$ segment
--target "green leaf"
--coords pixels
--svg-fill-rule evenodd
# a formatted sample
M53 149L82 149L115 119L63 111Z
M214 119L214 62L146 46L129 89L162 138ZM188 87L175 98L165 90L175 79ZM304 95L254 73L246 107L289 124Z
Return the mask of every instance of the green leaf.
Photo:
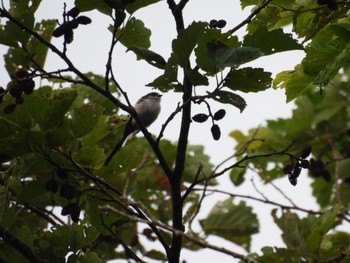
M215 100L221 102L221 103L230 104L238 108L240 111L241 112L244 110L247 105L244 99L240 96L234 93L226 91L218 90L220 91L214 91L216 92L210 94L210 97Z
M75 108L72 110L71 117L71 124L72 130L75 136L78 138L83 136L90 132L96 125L101 117L103 110L103 108L95 104L87 104L79 108Z
M150 50L138 47L131 47L129 50L133 51L137 56L137 58L138 60L143 59L150 64L158 68L163 69L165 68L166 62L164 58L160 55Z
M204 28L204 32L201 36L195 49L196 61L197 65L209 75L213 75L219 72L222 68L217 65L208 55L210 52L208 48L208 44L217 43L215 42L221 43L226 46L232 48L238 47L241 45L236 36L233 36L229 33L222 33L219 29L213 28Z
M266 72L260 68L244 68L240 69L231 70L225 79L224 86L226 86L232 90L236 91L238 90L244 92L257 92L265 90L270 88L272 79L270 72Z
M304 73L314 76L314 84L323 87L330 81L331 81L341 68L348 62L350 55L350 32L343 27L338 25L332 25L324 28L315 36L310 44L306 49L307 54L302 63L304 67Z
M166 64L164 72L161 76L157 77L154 81L146 85L149 86L154 87L164 92L166 92L172 89L173 89L179 85L177 80L178 72L178 67L174 53L173 53Z
M40 41L33 37L31 37L28 43L27 50L31 57L35 62L36 63L31 65L35 68L38 66L41 68L44 68L44 66L48 51L48 47L40 42ZM34 30L39 33L40 36L48 42L50 42L52 37L52 33L57 23L56 20L44 20L36 24Z
M274 87L276 88L281 87L286 89L287 101L290 101L314 87L317 86L324 87L332 80L342 67L346 65L350 54L350 33L343 26L337 25L329 25L319 31L310 44L306 49L306 56L303 60L302 63L296 66L294 71L283 72L277 75L274 81ZM332 42L332 46L328 44Z
M180 31L178 35L177 39L173 40L172 45L173 51L178 60L179 65L185 68L188 64L190 56L198 42L200 37L203 35L205 27L206 27L207 23L201 22L194 22L185 29Z
M79 257L78 260L79 263L104 263L105 261L101 259L97 253L96 252L92 252L88 251L85 255Z
M257 5L261 2L258 0L241 0L240 2L242 9L243 9L248 6L255 5Z
M200 73L199 74L198 70L193 69L185 68L185 71L187 76L192 84L192 85L197 86L208 86L209 84L208 78Z
M289 102L313 88L314 88L313 81L314 80L313 76L304 73L302 65L297 65L293 71L285 71L278 74L275 78L273 82L273 86L275 89L280 88L285 88L286 98L287 102Z
M42 89L41 88L26 98L27 103L25 105L28 109L32 116L38 123L43 130L49 129L54 127L60 124L65 116L70 107L77 96L77 92L74 90L70 90L68 89L51 91L50 97L42 96L40 93Z
M88 0L90 1L82 0L75 0L75 1L74 5L78 7L79 8L81 12L91 11L96 9L97 10L104 14L109 15L111 15L112 9L104 0Z
M161 261L166 261L167 259L167 257L161 252L157 250L151 250L144 253L144 257L145 255L146 257Z
M293 39L292 35L284 33L282 29L277 29L269 31L266 28L262 27L255 30L253 34L247 34L244 39L243 45L253 47L259 48L265 55L268 55L279 52L291 50L302 50L304 45L298 44L297 40Z
M237 67L245 63L249 62L258 58L264 55L258 48L248 47L240 47L234 48L228 47L218 42L208 44L209 55L213 62L219 67Z
M76 162L85 167L95 167L101 164L102 164L106 157L103 149L96 145L92 146L88 146L81 149L73 154L73 157Z
M333 184L330 183L326 181L321 177L322 178L316 178L312 184L311 185L313 190L312 192L314 197L315 195L318 204L322 207L326 207L330 202L333 191Z
M282 231L282 238L288 249L298 250L301 253L307 253L306 239L311 232L313 226L317 221L316 217L312 215L301 219L295 214L289 211L283 213L279 219L276 214L277 210L275 209L271 212L275 222Z
M319 254L321 244L324 238L328 231L332 229L336 220L337 216L340 211L339 206L335 206L326 212L321 216L320 216L315 224L313 224L311 233L306 239L306 244L308 252L308 253L312 253L312 257L317 259Z
M230 179L232 183L236 186L240 186L244 181L244 176L246 172L246 168L234 167L236 168L231 169L230 174Z
M257 233L259 229L259 224L256 215L252 211L251 207L246 206L245 202L241 202L237 205L233 204L233 198L229 198L224 201L218 202L208 215L206 219L200 220L200 224L207 235L216 235L240 245L241 245L249 251L251 239L251 235Z
M122 30L117 32L118 37L120 37L120 42L126 47L130 49L131 48L135 47L147 49L149 48L151 43L150 42L151 30L145 27L143 22L133 17L127 22L126 26Z
M133 14L134 13L138 10L149 5L159 2L161 0L137 0L130 4L127 4L126 9L129 14Z

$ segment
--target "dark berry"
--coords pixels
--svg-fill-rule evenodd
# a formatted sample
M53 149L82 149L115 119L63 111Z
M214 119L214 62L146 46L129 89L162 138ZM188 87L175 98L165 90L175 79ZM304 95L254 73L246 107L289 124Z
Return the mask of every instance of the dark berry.
M64 179L66 179L68 177L68 173L63 169L59 167L57 167L55 171L56 175L61 178Z
M212 136L214 140L219 140L221 136L221 131L218 125L214 124L211 128L211 130Z
M212 19L209 23L210 27L216 27L216 25L218 21L214 19Z
M63 24L58 27L53 31L52 35L57 38L62 36L66 34L68 32L72 30L71 24L67 23L65 23Z
M74 7L67 12L67 16L70 16L74 18L77 17L80 13L80 11L78 7Z
M16 97L15 101L17 105L23 104L24 102L24 101L23 97Z
M293 170L293 166L291 164L287 164L283 169L283 173L286 174L291 174Z
M310 156L312 150L311 146L308 146L304 148L301 153L301 159L305 159L305 158L309 157L309 154Z
M331 176L328 170L323 170L322 174L322 178L323 177L325 181L330 182L331 180Z
M308 160L301 160L300 164L302 168L306 169L309 168L310 164Z
M58 190L58 185L57 181L53 178L52 179L46 182L45 186L46 190L51 191L49 192L56 193Z
M71 185L67 183L63 185L62 185L60 189L60 196L65 198L70 199L74 197L76 193L76 192L75 188Z
M350 176L349 176L344 179L344 183L349 184L350 186Z
M293 186L296 186L297 182L297 178L294 177L290 175L289 174L288 178L290 182Z
M88 17L84 16L80 16L75 19L80 23L78 24L81 24L86 25L91 23L93 21Z
M220 28L220 29L225 27L227 23L225 20L219 20L218 22L217 20L216 27L219 28Z
M219 120L223 118L224 118L225 114L226 116L226 111L223 109L221 109L217 111L214 115L214 117L213 115L214 120Z
M16 104L10 104L6 106L5 106L3 110L4 113L6 114L10 114L14 112L16 108Z
M15 97L20 97L22 95L23 91L23 86L20 82L16 80L13 80L8 83L7 88L11 96Z
M30 80L26 80L23 84L23 87L24 93L28 95L32 93L33 93L35 87L35 83L32 79L28 79Z
M295 164L293 168L293 170L291 174L292 177L297 178L298 178L301 172L301 166L300 168L299 164Z
M65 43L69 44L73 42L74 37L73 33L73 29L71 27L70 29L66 31L64 35L64 39Z
M196 122L202 123L206 121L207 120L209 116L205 114L201 113L199 114L197 114L192 117L192 120Z
M334 0L328 0L327 2L327 6L329 9L334 11L338 9L338 6L336 1Z
M16 71L15 76L19 79L25 79L29 75L27 71L22 69L20 69Z
M80 212L80 208L77 204L72 211L70 215L73 222L77 223L79 220Z

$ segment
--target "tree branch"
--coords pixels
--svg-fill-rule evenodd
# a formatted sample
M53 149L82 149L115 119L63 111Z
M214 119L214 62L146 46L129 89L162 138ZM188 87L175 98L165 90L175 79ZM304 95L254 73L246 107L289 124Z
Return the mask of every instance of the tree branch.
M266 0L260 4L257 8L252 11L252 12L248 17L235 27L228 31L232 34L241 28L245 25L251 22L254 17L264 8L271 2L273 1L271 0Z

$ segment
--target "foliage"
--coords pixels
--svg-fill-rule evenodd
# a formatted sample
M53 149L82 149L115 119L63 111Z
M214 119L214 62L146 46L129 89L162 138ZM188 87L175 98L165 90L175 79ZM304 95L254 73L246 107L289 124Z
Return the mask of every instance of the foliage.
M194 21L184 25L183 12L189 0L166 1L176 24L177 34L172 41L172 50L167 59L151 49L151 31L137 15L137 11L162 0L75 0L75 7L63 6L63 16L36 22L36 12L42 0L9 0L9 8L0 7L0 44L9 47L3 61L11 80L0 92L0 259L4 262L105 262L112 259L132 259L140 263L146 260L179 262L182 248L197 250L209 248L247 262L350 262L350 233L336 231L336 226L350 221L349 171L350 143L349 134L350 22L348 1L284 0L241 0L242 8L252 7L251 15L239 25L229 29L225 20ZM237 129L230 134L237 141L236 152L220 165L213 166L201 145L188 145L188 135L192 120L199 124L212 121L211 131L214 141L221 138L220 122L226 115L224 108L212 113L211 104L229 104L242 112L247 107L244 96L247 92L262 92L271 87L285 89L287 101L295 100L296 107L291 118L271 120L264 126L250 130L247 135ZM133 107L120 101L120 95L127 99L126 91L119 83L112 66L112 58L119 44L161 72L160 76L147 85L161 92L182 92L183 100L165 122L158 137L153 137L139 119ZM311 188L321 209L312 211L293 205L287 206L263 196L255 197L227 192L228 198L216 204L205 219L196 219L208 192L219 193L216 179L229 171L234 188L243 185L248 172L253 172L268 184L281 177L295 186L306 169L312 181ZM106 30L111 34L111 45L107 53L106 72L103 76L80 71L69 58L67 51L81 25L87 28L92 21L85 11L94 11L109 18L112 24ZM260 254L250 251L252 236L258 232L262 223L247 202L241 199L251 199L276 206L271 212L275 223L281 229L284 247L264 247ZM272 73L245 64L260 57L292 50L305 50L305 59L293 70L281 72L272 79ZM121 136L127 119L118 113L119 109L128 112L138 124L144 137L131 138L106 167L103 164ZM173 143L161 136L176 114L182 115L178 141ZM207 242L207 237L215 235L240 246L248 252L241 254ZM48 72L44 61L49 51L59 56L67 68ZM204 103L209 112L194 114L191 106ZM248 30L241 41L234 33L246 24ZM63 41L63 48L51 44L52 36ZM202 231L195 231L192 225L198 221ZM284 32L285 25L290 25L294 34ZM292 210L304 212L302 217Z

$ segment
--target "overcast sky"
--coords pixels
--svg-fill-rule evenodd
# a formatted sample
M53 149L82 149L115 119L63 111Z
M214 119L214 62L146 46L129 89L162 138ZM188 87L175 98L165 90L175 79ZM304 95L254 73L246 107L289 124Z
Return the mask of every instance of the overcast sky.
M242 114L235 107L212 104L214 111L224 107L227 112L226 118L219 122L223 137L218 141L213 140L210 133L210 125L196 124L192 125L189 139L191 144L205 144L206 153L210 155L212 163L217 164L232 154L234 145L234 141L228 137L229 132L236 129L245 131L265 123L265 119L272 119L290 116L293 106L292 102L286 105L284 91L271 89L264 92L244 94L242 95L247 103L247 107ZM68 46L68 54L76 66L83 72L91 71L102 75L105 71L107 53L110 43L110 36L107 28L111 21L109 17L96 12L85 13L93 20L92 24L85 26L81 26L75 31L74 42ZM144 86L160 75L161 71L149 65L143 61L135 61L135 55L131 52L125 53L125 48L122 46L117 48L113 63L117 78L122 87L128 92L129 97L133 103L140 97L152 90ZM167 59L171 51L171 41L176 35L174 22L167 7L166 1L164 0L141 11L136 12L135 16L143 20L146 26L152 30L151 49ZM214 1L190 0L185 10L185 24L187 25L194 20L209 21L213 19L225 19L227 23L226 29L232 28L244 19L249 13L249 9L241 11L238 0L218 0ZM280 232L275 228L269 213L270 208L253 202L255 211L259 216L261 231L254 239L252 245L252 251L258 252L262 246L281 245ZM241 67L251 66L260 67L275 74L281 71L292 69L302 58L304 54L300 51L293 51L260 58L253 62ZM312 199L309 204L305 204L305 199L310 197L309 180L305 177L301 177L297 186L292 188L286 177L275 182L288 196L296 198L296 203L308 208L315 206ZM157 121L150 127L150 131L157 134L162 124L176 107L180 99L180 95L170 92L163 95L162 111ZM49 19L56 18L60 20L64 1L70 10L75 1L43 0L38 13L40 18ZM216 260L223 262L235 262L229 257L207 249L197 253L184 252L182 257L190 262L197 260L203 262L212 262ZM234 189L225 174L220 180L221 184L220 189L237 193L256 194L249 181L243 189ZM166 129L165 138L176 141L179 130L179 117ZM54 70L65 67L56 55L49 53L47 63L47 70ZM9 79L3 65L3 60L0 60L0 85L5 87ZM272 198L284 199L269 186L265 187L260 186L262 191ZM218 200L227 198L223 196L219 196L206 200L205 207L210 207ZM233 248L220 238L212 238L208 240L229 248ZM62 46L62 38L53 40L54 45ZM193 107L194 113L200 113L202 108L196 105ZM0 51L3 55L8 49L0 44ZM237 32L239 37L244 36L245 28ZM208 210L201 213L200 217L204 217ZM245 251L234 248L237 253ZM254 180L259 184L258 177ZM249 177L255 178L253 174Z

